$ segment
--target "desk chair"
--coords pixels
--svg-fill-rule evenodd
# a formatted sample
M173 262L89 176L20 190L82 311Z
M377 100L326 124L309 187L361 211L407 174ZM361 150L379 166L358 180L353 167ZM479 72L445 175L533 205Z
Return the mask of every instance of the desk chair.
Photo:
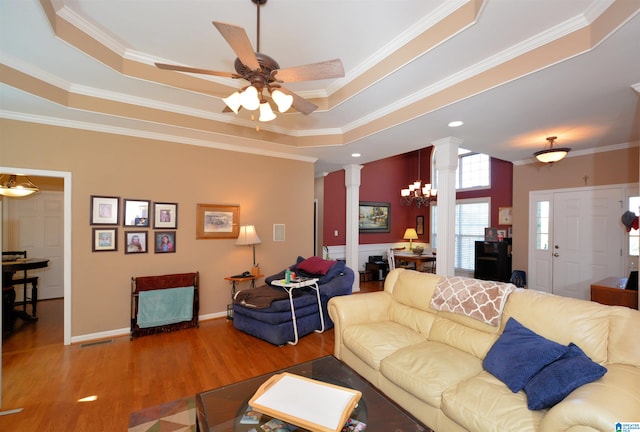
M37 309L37 293L38 277L29 277L27 274L27 270L23 270L21 277L17 272L11 281L3 281L3 288L19 285L23 285L23 301L14 304L22 304L23 312L26 313L27 303L31 303L31 317L35 318ZM8 260L25 259L27 258L27 251L3 251L2 253L3 259L8 256ZM30 283L32 287L31 292L31 296L27 298L27 288Z

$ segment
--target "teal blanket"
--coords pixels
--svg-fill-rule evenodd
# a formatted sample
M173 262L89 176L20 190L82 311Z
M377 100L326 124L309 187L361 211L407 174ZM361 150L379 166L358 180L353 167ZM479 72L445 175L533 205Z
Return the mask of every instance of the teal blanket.
M193 317L193 309L194 287L188 287L174 288L146 291L140 291L139 296L137 321L139 328L145 328L166 325L191 320Z

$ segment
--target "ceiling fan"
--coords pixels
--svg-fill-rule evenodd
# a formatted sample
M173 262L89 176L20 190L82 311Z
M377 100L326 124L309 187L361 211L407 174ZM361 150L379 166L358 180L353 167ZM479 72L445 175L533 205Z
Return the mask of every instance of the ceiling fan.
M252 111L260 108L260 121L268 121L274 119L275 115L263 93L265 88L280 112L286 112L291 107L305 115L310 114L319 107L280 85L286 82L296 82L344 77L344 70L341 60L337 59L311 64L281 69L279 65L273 58L260 52L260 6L265 4L268 0L251 0L257 7L257 49L255 53L244 28L223 22L212 21L214 25L237 55L234 65L236 73L215 71L206 69L160 63L154 63L159 69L210 75L236 79L240 78L249 81L249 85L223 99L227 106L225 112L233 111L237 114L240 108L244 108Z

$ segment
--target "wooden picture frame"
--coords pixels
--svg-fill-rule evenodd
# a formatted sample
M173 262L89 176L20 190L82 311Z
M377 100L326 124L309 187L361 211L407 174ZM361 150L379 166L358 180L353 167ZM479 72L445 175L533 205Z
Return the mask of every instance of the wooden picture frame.
M196 239L230 239L237 238L239 234L240 220L239 221L240 207L235 205L197 204L196 215Z
M154 229L177 229L177 217L178 203L158 203L157 201L154 205L154 223L153 225Z
M120 197L104 196L94 196L93 194L90 198L90 225L119 225L119 215L120 217L119 205Z
M420 216L416 216L416 233L419 235L424 235L424 216L422 215L418 215Z
M123 209L124 215L123 226L128 227L150 227L150 219L149 215L150 209L150 200L143 200L123 199Z
M498 213L498 225L512 225L512 207L500 207Z
M154 234L155 241L154 248L154 253L174 253L176 250L176 231L155 231Z
M125 231L125 254L148 253L148 231Z
M93 228L92 233L92 252L117 251L118 241L117 233L118 229L116 228Z
M359 202L359 233L386 233L390 232L390 212L391 208L389 203L381 202Z

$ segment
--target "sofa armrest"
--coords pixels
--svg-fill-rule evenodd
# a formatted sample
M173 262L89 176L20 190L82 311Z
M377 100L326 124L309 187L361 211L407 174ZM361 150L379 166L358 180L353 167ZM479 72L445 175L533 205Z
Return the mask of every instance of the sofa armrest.
M562 401L550 409L547 414L542 420L540 430L545 432L575 430L612 431L617 422L637 422L640 409L640 395L637 390L640 386L640 368L632 366L616 364L607 364L608 372L599 380L582 386L575 390Z
M352 293L352 290L355 276L353 270L346 266L345 269L341 274L337 275L327 283L319 285L320 295L327 299L337 296L347 295Z
M342 344L342 334L347 327L354 325L388 320L390 304L392 300L390 295L384 291L368 293L334 297L329 300L328 307L328 311L335 327L334 336L335 340L334 355L340 360L340 351Z

